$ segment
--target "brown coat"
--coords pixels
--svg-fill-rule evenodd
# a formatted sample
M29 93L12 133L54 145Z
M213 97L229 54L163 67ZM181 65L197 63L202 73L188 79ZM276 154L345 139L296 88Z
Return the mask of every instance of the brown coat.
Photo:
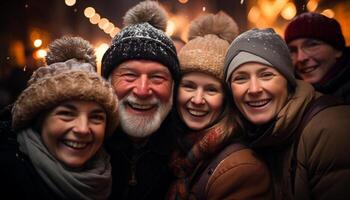
M252 150L247 148L234 152L220 162L209 179L205 190L208 200L231 200L235 199L242 200L246 199L253 200L264 200L273 199L272 180L271 182L270 174L267 167L257 156Z
M295 93L282 110L278 114L276 123L271 134L266 134L252 142L252 146L268 149L279 149L279 151L274 151L272 156L274 159L273 172L275 188L275 194L277 199L293 199L292 186L294 184L295 189L294 198L299 200L306 199L350 199L350 160L348 154L350 151L350 133L349 129L350 121L350 106L343 105L327 108L321 111L312 118L305 127L301 134L300 141L297 150L297 167L295 180L292 184L290 170L292 154L294 146L291 142L288 146L288 141L296 133L296 129L300 123L306 107L310 102L320 96L310 85L299 80Z

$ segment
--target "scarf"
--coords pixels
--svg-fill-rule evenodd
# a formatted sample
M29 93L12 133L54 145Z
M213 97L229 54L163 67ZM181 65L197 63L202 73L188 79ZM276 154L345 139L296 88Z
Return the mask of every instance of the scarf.
M112 181L111 174L111 168L109 160L109 155L102 149L84 165L84 168L77 170L70 169L62 165L48 150L41 140L40 134L29 128L18 133L17 140L20 146L20 151L27 155L30 159L39 175L50 188L63 199L84 199L88 200L97 199L107 199L110 193Z
M171 184L170 188L167 195L167 199L172 200L184 200L189 198L190 194L189 193L191 188L193 177L196 173L196 169L200 167L201 163L212 156L224 147L229 137L224 132L221 126L217 126L201 132L195 132L188 134L182 139L182 143L190 146L190 150L186 153L178 149L172 154L171 158L170 167L177 178L175 182Z

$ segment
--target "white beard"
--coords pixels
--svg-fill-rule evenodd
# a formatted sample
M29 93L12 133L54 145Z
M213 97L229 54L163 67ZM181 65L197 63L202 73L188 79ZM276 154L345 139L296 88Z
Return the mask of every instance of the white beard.
M149 136L153 133L157 131L168 114L172 107L173 99L172 94L167 102L163 103L154 97L149 100L140 100L133 95L131 94L119 100L119 107L118 112L119 114L120 124L124 132L128 135L135 138L145 138ZM128 102L132 102L140 104L156 104L156 110L154 114L148 115L137 115L131 114L126 111L126 107Z

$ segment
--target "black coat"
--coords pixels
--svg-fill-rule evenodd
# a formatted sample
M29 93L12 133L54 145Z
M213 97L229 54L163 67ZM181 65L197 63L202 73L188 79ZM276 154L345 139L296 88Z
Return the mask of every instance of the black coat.
M112 137L107 139L105 144L107 151L111 156L112 172L113 181L112 188L112 193L110 199L127 200L159 200L164 199L165 196L170 184L174 178L168 166L169 157L173 146L171 143L172 140L169 131L169 129L161 128L158 132L154 133L142 147L135 147L126 134L119 130L116 131Z
M0 199L16 199L27 200L38 199L59 199L59 197L52 192L47 186L35 169L29 158L24 154L19 151L19 146L17 142L15 133L11 129L11 120L6 120L0 122L0 191Z
M314 85L316 90L322 93L336 96L342 98L348 103L350 103L350 51L350 47L346 47L343 52L343 55L335 65L328 73L323 79L320 83Z

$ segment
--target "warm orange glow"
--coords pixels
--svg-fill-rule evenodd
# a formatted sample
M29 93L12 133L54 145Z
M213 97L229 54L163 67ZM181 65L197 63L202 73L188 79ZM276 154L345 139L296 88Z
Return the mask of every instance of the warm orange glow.
M291 20L296 14L296 8L294 4L295 3L289 2L288 2L282 11L281 14L282 17L287 20Z
M109 22L106 18L102 18L98 23L98 25L100 29L104 29L107 28L107 27L109 23Z
M205 12L206 11L206 7L202 7L202 11Z
M33 57L36 59L41 59L45 58L46 54L47 56L47 51L43 49L38 49L40 50L35 51Z
M38 47L37 48L41 46L42 44L42 40L40 39L36 39L36 41L35 39L33 43L34 47Z
M308 10L308 11L312 12L316 11L316 10L318 6L318 2L315 0L310 0L307 4L306 6Z
M89 19L92 24L98 24L100 20L100 15L96 13Z
M187 0L178 0L180 3L185 4L189 1Z
M90 7L87 7L86 9L85 7L84 14L87 18L90 18L96 14L94 13L96 13L94 8Z
M170 36L173 35L174 31L175 31L176 27L175 23L173 21L169 20L167 24L166 33L169 37Z
M113 23L109 22L105 28L104 27L104 32L108 34L109 34L113 31L114 27L115 27Z
M101 74L101 61L104 54L109 47L108 44L104 43L102 43L96 48L95 49L97 61L97 73L100 74Z
M75 5L76 1L77 0L65 0L65 4L68 6L72 6Z
M110 35L112 38L120 32L120 29L117 27L116 27L111 31Z
M333 10L331 9L326 9L320 14L322 14L330 18L334 18L335 14Z
M259 9L255 6L253 6L250 10L248 14L248 20L253 23L258 21L260 17L260 13Z

